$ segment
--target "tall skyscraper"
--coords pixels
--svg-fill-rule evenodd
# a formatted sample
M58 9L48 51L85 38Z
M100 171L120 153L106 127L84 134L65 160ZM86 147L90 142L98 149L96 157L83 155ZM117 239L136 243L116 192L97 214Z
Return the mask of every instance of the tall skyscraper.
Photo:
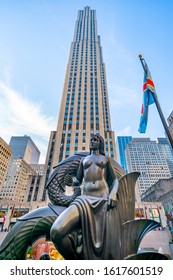
M26 136L12 136L10 140L9 146L11 147L12 151L12 158L15 159L20 158L24 159L26 163L31 164L37 164L39 160L40 155L40 151L39 150L33 141L30 136L24 135Z
M2 187L4 183L4 182L8 167L10 163L12 152L12 151L9 145L0 137L0 192Z
M117 136L116 146L117 160L118 162L125 171L126 173L128 172L127 167L126 159L125 154L125 150L127 145L131 140L132 142L132 136Z
M13 200L16 202L23 202L28 200L26 198L32 177L37 177L37 170L31 167L31 164L37 166L39 160L40 152L35 144L30 137L25 135L26 136L12 136L9 145L9 149L12 155L12 158L9 164L4 182L1 187L0 197L1 201L3 199ZM37 197L38 185L37 183L34 198ZM38 178L38 184L39 182L40 178Z
M45 171L45 165L43 164L31 164L30 166L35 172L34 171L31 175L30 174L31 178L30 184L28 190L29 190L26 194L27 198L27 202L40 201L42 198L42 193L40 192L42 184L43 184L43 175Z
M78 152L89 151L89 146L90 136L95 133L98 133L104 137L105 141L105 149L107 154L115 159L116 156L114 133L111 129L110 112L109 107L105 65L103 61L103 57L100 36L98 36L97 28L96 11L87 6L83 10L79 10L78 13L73 40L71 46L64 84L58 122L56 131L51 133L46 161L47 169L46 178L46 182L54 166L67 157ZM45 192L42 199L45 200Z
M126 157L128 172L132 172L135 171L140 172L141 175L138 180L139 186L139 191L140 195L146 191L146 190L160 179L170 178L171 174L166 157L166 156L161 143L155 141L151 141L150 138L133 138L131 142L128 143L125 151Z
M170 172L171 173L171 177L173 177L173 152L172 154L171 149L168 141L167 138L157 138L156 141L157 144L161 144L163 152L165 156Z
M31 179L31 175L32 175L36 174L29 164L28 164L21 158L16 158L12 159L8 168L7 173L4 184L3 185L1 189L0 195L0 199L3 200L3 199L12 200L16 202L22 202L26 201L26 194L27 194Z

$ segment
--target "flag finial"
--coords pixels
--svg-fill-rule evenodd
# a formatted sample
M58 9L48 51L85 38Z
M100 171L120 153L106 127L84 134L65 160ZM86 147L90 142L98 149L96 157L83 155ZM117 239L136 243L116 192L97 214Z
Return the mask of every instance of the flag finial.
M142 54L139 54L139 58L141 59L142 58Z

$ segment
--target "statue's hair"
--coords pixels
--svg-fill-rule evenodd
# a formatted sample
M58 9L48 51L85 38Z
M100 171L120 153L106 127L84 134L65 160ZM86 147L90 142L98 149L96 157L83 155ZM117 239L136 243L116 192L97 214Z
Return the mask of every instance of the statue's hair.
M104 146L104 138L99 134L94 134L91 136L91 140L93 137L97 137L100 141L99 149L99 153L102 155L105 155Z

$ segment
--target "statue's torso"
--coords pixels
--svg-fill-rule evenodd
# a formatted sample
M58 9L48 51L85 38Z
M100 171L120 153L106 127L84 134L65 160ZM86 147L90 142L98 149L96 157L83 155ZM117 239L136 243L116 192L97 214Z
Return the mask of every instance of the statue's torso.
M84 178L83 193L87 195L95 196L100 197L107 197L109 193L109 188L106 180L107 174L107 168L108 160L105 156L98 154L100 155L91 154L93 155L88 156L83 160Z

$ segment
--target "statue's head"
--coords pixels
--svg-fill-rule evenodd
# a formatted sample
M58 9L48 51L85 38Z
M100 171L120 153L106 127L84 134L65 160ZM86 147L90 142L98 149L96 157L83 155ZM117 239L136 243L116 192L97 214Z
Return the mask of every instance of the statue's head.
M105 155L104 146L104 140L102 136L98 134L93 134L91 137L90 142L91 144L92 139L97 139L99 142L99 146L98 149L99 147L99 152L101 155ZM91 146L90 148L90 153L91 151Z

